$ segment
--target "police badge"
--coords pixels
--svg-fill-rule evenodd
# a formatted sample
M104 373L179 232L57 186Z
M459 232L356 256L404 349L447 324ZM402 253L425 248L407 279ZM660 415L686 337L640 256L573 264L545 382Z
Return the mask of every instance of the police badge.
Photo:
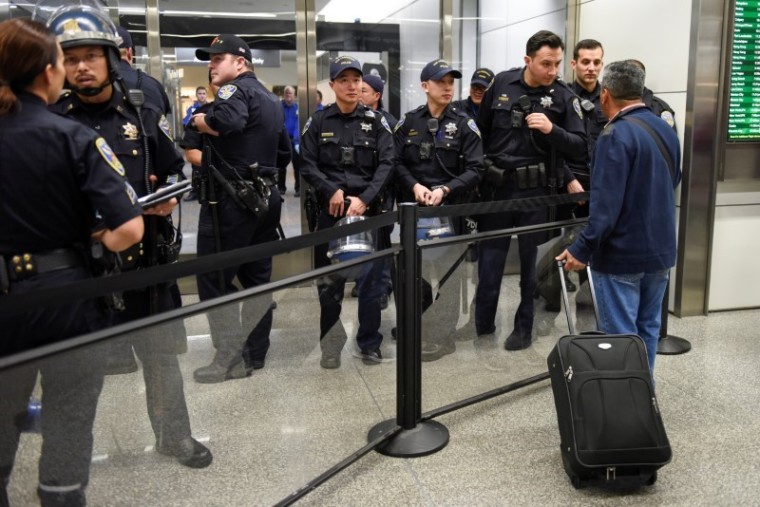
M457 126L454 122L450 122L445 125L445 132L448 137L452 137L456 134L457 130Z
M126 140L137 140L139 132L136 126L128 122L122 126L122 132Z
M542 107L546 108L550 108L553 104L553 99L549 96L545 96L540 99L540 103Z

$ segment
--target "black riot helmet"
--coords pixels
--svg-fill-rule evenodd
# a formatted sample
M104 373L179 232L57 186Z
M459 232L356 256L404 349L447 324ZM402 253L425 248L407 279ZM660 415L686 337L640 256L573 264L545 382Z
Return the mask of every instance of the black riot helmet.
M119 45L122 41L114 24L109 17L107 12L93 0L81 0L70 2L63 0L40 0L35 7L33 17L45 23L55 35L63 50L81 46L103 46L106 55L109 71L109 81L96 88L79 89L69 83L70 88L81 95L92 96L99 94L108 84L117 82L121 79L118 74L118 63L120 59Z

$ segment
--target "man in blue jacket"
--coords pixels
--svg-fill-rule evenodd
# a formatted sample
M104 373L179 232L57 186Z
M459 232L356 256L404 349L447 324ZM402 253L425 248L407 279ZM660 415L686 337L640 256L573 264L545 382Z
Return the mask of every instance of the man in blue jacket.
M608 333L639 334L646 344L650 368L653 372L661 321L661 307L670 269L676 261L676 234L674 190L681 180L679 142L674 130L646 107L642 99L644 88L644 72L630 61L611 63L605 70L600 99L605 114L611 119L598 138L592 162L592 193L588 225L573 244L556 259L566 261L565 270L580 270L591 264L598 300L602 330Z

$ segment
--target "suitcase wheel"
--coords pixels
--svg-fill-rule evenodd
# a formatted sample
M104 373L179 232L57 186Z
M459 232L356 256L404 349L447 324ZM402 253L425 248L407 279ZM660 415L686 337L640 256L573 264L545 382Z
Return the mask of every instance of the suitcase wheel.
M580 489L582 486L581 480L579 476L571 476L570 478L572 486L576 489Z
M645 483L646 485L650 486L655 484L657 480L657 471L654 471Z

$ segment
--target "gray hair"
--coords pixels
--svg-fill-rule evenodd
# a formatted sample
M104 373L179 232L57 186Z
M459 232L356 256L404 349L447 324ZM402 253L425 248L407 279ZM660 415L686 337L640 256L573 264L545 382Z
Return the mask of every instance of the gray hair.
M602 87L608 90L614 100L632 100L641 99L643 94L645 78L644 71L630 61L626 60L611 63L605 67L602 83Z

